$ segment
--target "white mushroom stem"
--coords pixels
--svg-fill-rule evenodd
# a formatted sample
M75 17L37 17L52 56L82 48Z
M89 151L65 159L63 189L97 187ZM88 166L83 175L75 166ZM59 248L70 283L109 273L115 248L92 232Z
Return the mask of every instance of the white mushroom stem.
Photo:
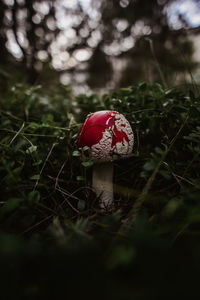
M100 196L100 202L99 204L101 209L108 211L112 210L114 208L113 195L113 162L105 162L101 163L98 163L94 164L93 169L93 173L92 184L93 188L96 193L99 198Z

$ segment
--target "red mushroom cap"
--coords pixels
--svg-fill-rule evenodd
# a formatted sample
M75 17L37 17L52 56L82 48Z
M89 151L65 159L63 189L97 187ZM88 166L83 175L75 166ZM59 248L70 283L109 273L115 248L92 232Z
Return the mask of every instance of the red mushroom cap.
M89 157L94 160L100 162L111 161L116 159L122 157L128 156L132 152L134 140L134 137L132 129L129 123L125 117L121 114L115 111L104 110L102 111L98 111L89 115L88 115L79 132L77 142L78 148L82 148L86 146L90 147L89 153Z

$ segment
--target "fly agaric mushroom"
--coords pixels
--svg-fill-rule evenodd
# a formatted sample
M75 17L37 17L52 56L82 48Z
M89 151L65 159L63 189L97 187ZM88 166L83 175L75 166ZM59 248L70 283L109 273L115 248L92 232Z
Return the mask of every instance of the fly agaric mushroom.
M117 159L128 157L132 152L134 140L134 137L132 129L126 118L121 114L115 111L103 110L88 115L79 132L77 141L77 145L80 150L86 146L90 148L86 151L86 156L94 161L92 180L92 186L98 197L100 197L100 207L103 209L110 210L114 207L113 198L113 161Z

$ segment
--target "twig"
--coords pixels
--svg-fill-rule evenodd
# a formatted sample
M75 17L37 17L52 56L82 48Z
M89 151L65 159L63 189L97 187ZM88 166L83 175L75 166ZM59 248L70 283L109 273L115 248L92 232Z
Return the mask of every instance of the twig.
M56 177L55 182L55 190L58 185L59 177L64 167L65 167L66 161L62 164L62 165Z
M51 148L43 164L39 174L39 177L36 182L33 190L35 190L39 182L40 178L40 177L47 162L54 148L57 144L58 143L53 143Z
M22 235L30 231L36 227L40 225L52 217L53 217L53 215L49 215L49 216L45 218L39 222L28 228L19 235Z
M67 198L66 196L65 198L65 195L64 191L63 193L61 189L57 188L56 188L59 192L60 190L62 197L63 195L64 201L64 202L68 202L67 203L72 209L74 211L79 214L80 213L70 202Z

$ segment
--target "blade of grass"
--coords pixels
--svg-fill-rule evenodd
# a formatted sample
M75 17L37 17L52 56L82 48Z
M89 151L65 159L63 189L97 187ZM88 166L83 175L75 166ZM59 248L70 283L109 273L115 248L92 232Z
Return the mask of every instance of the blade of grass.
M23 129L25 125L24 121L22 125L20 128L11 140L9 144L10 146L16 138L21 132Z
M36 182L33 190L35 190L39 182L40 178L40 177L47 162L54 148L57 144L58 143L53 143L49 152L43 164L39 174L39 180L38 178Z
M168 87L166 81L164 77L164 75L161 69L160 65L156 56L154 47L153 42L150 38L146 38L146 39L149 43L151 52L153 56L155 64L160 76L160 78L164 88L167 89Z

